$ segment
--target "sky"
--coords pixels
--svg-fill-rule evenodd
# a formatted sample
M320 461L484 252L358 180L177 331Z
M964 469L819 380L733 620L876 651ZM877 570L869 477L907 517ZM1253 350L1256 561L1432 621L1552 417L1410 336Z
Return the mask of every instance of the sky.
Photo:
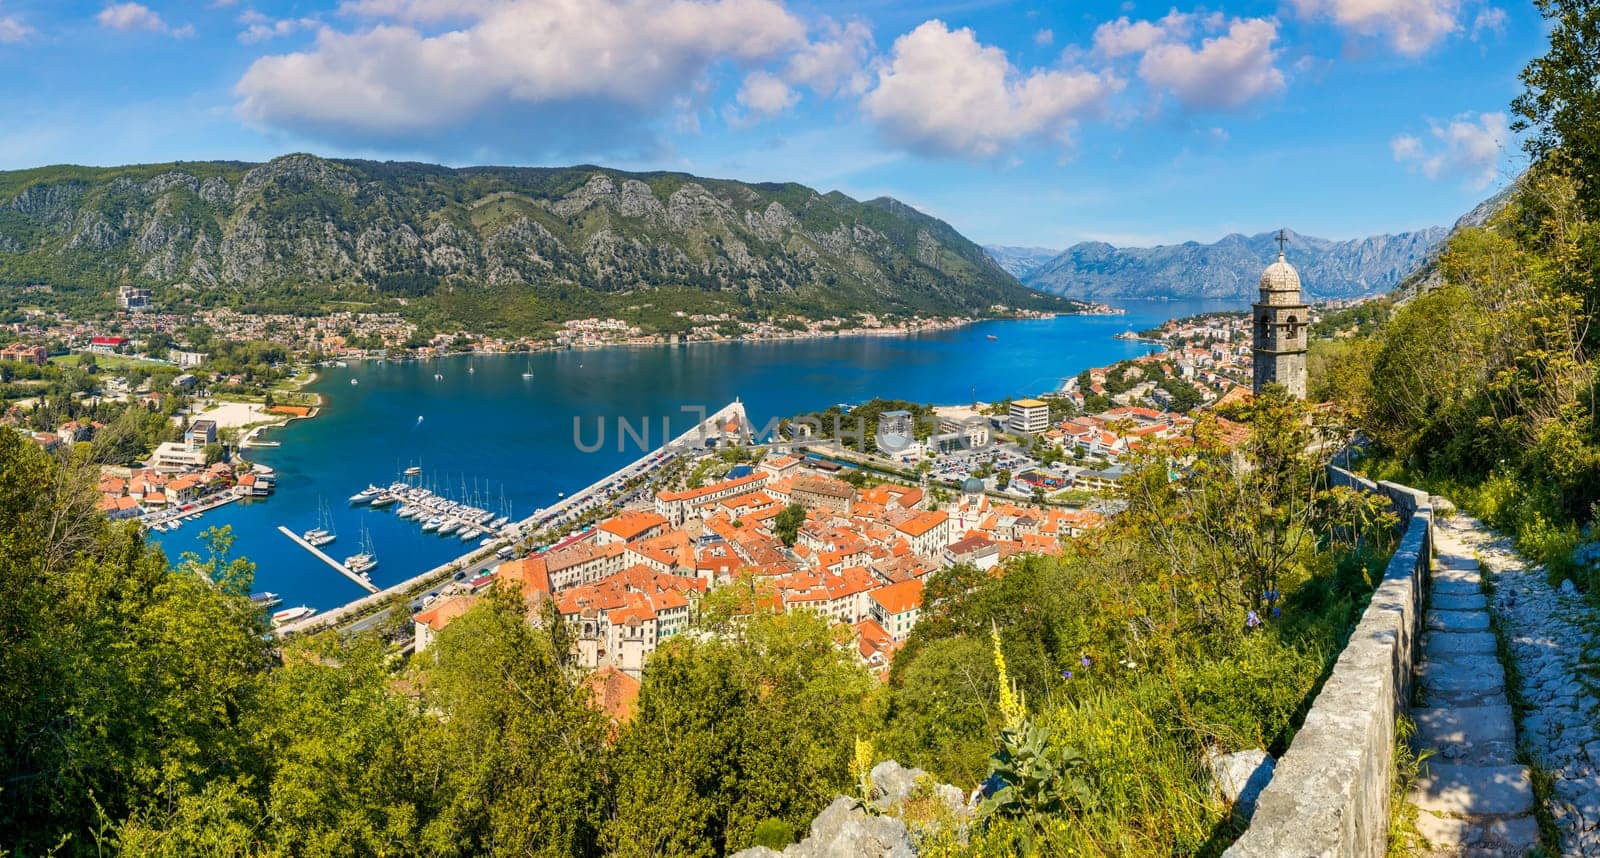
M1528 0L1225 0L1211 5L1075 0L1052 2L813 0L0 0L0 170L64 163L97 165L213 159L261 161L286 153L469 164L561 165L582 163L757 181L795 181L862 199L890 195L946 220L976 242L1060 248L1087 239L1127 246L1202 240L1279 228L1338 239L1447 224L1515 176L1526 162L1510 126L1519 69L1545 47L1547 28Z

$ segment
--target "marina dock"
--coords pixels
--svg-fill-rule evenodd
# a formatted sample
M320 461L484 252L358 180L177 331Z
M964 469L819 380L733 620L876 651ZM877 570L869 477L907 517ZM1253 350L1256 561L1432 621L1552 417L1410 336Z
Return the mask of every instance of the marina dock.
M378 593L380 589L370 581L358 575L316 547L312 545L286 527L279 525L278 530L312 554L338 571L370 593Z
M536 514L501 529L495 535L499 537L488 544L470 549L460 557L379 591L367 582L362 582L373 594L278 628L273 632L279 639L312 632L344 623L397 597L412 597L428 587L445 584L458 572L472 573L497 567L501 562L494 553L501 547L516 545L528 539L529 532L546 524L552 519L593 497L604 495L607 484L653 470L668 447L697 441L701 432L714 432L714 427L735 418L743 425L749 421L743 402L735 400L669 442ZM351 574L341 566L285 528L279 527L284 533L346 574ZM520 535L514 538L506 536L512 526Z

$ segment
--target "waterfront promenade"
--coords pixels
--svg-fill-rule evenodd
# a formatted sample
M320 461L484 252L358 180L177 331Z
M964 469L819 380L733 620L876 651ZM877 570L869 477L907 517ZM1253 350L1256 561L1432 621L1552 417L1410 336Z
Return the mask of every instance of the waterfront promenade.
M406 598L452 579L456 573L464 571L467 580L501 562L495 552L513 543L510 538L502 538L410 578L336 608L278 628L274 633L281 638L310 633L357 619L396 599ZM632 477L645 474L669 459L660 456L664 450L698 442L704 437L716 437L728 420L737 420L742 428L748 424L744 403L736 400L706 417L688 430L623 467L593 482L583 489L526 519L506 528L507 533L513 528L524 537L564 515L610 499L609 485L620 486Z

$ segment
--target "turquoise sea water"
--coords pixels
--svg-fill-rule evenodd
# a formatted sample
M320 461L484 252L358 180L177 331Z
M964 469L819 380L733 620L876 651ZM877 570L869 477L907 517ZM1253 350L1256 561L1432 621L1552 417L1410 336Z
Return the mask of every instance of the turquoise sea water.
M266 433L282 447L252 450L250 456L279 470L278 492L269 499L230 505L171 533L154 535L172 556L201 549L198 534L208 526L233 525L235 554L256 562L256 590L278 592L288 606L305 604L324 610L363 595L363 591L277 531L279 524L299 532L317 525L319 498L329 505L339 539L324 550L337 559L354 553L365 525L380 560L372 580L383 587L459 556L477 544L428 534L389 511L349 506L347 498L370 483L389 484L411 463L424 467L423 480L456 495L477 492L487 508L499 509L502 496L520 519L641 455L635 445L618 450L614 418L651 419L650 446L662 444L661 417L670 417L673 435L692 426L683 405L715 410L739 396L755 423L880 396L941 404L1041 393L1083 369L1146 353L1152 346L1114 339L1113 334L1195 312L1235 308L1225 303L1129 303L1123 316L1066 316L1045 320L991 322L910 337L848 337L795 341L718 343L445 358L430 362L369 362L325 370L312 389L325 395L327 404L318 417ZM583 443L592 447L600 418L608 426L603 449L581 453L574 442L574 417L583 421Z

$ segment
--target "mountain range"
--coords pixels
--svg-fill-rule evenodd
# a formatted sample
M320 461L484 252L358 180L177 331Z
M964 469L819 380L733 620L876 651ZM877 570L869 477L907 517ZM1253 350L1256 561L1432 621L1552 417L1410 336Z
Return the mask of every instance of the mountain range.
M1231 234L1212 244L1194 242L1145 248L1119 248L1103 242L1079 243L1043 260L1040 248L985 247L990 256L1029 287L1047 293L1083 299L1136 298L1194 298L1239 299L1255 297L1261 270L1277 256L1276 231L1253 235ZM1306 296L1315 299L1358 297L1391 290L1426 260L1450 231L1440 226L1345 241L1334 241L1287 231L1286 258L1299 269Z
M1026 289L950 225L889 197L861 201L791 183L754 184L667 172L633 173L590 166L557 168L445 167L425 164L326 159L298 153L264 163L196 162L104 168L61 166L0 173L0 303L20 286L44 284L53 292L108 306L119 283L151 287L159 307L182 303L302 312L332 306L405 306L431 317L488 331L530 328L601 312L669 318L677 312L737 312L749 317L783 309L819 316L853 312L948 314L981 312L995 304L1063 310L1073 305Z

